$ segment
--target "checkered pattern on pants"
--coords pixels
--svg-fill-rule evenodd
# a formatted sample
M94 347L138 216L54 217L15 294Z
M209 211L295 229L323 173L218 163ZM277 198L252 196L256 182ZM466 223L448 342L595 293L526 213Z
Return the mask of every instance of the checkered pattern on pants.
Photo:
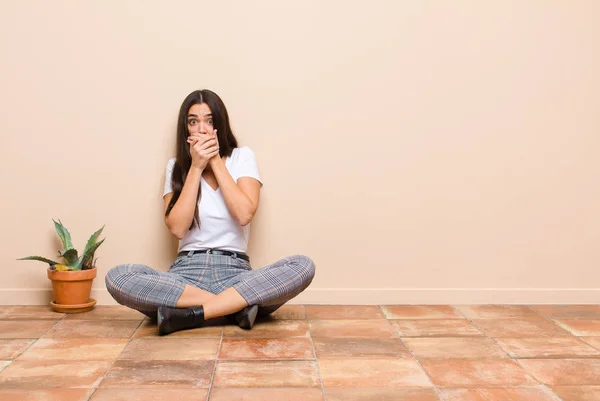
M162 272L140 264L125 264L116 266L107 273L105 280L107 289L117 302L154 317L159 306L175 307L186 285L194 286L215 294L219 294L226 289L232 287L251 305L259 305L260 314L272 313L279 307L302 292L311 283L315 273L315 263L308 257L299 255L287 257L263 268L252 270L251 265L243 259L230 256L200 253L190 253L176 258L168 272Z

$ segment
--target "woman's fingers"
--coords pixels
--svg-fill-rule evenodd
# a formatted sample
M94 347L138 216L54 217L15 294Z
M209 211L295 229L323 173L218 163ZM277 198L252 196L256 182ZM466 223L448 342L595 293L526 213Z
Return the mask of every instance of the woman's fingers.
M219 152L219 147L217 146L213 146L208 148L202 153L206 154L210 154L216 152L214 151Z
M201 149L207 149L214 146L217 146L218 149L218 143L216 139L212 138L201 144Z
M219 155L219 150L218 148L212 152L208 155L208 159L210 160L210 159Z
M193 133L188 138L188 139L192 139L202 144L212 138L211 137L211 136L207 134Z

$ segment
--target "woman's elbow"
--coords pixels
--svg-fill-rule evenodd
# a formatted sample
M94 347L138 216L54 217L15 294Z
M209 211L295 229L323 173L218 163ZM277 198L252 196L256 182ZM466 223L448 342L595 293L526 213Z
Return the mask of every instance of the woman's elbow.
M254 217L254 213L252 212L250 213L248 213L241 216L236 219L237 221L242 227L248 225L252 221Z
M172 235L174 235L178 240L182 240L187 230L184 230L178 227L177 227L173 224L169 224L169 221L166 221L167 228L168 228Z

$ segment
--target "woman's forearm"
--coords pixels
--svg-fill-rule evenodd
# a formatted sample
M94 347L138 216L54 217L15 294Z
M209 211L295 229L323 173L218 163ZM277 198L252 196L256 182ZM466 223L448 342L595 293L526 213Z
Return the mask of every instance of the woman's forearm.
M191 167L188 173L179 197L166 219L166 224L169 229L177 238L182 239L185 234L189 229L193 221L197 200L197 196L200 184L202 170L192 167Z
M211 160L211 167L216 178L224 198L228 210L232 216L240 225L244 226L250 223L253 218L256 211L257 207L247 195L242 191L228 171L223 161L219 158L215 158Z

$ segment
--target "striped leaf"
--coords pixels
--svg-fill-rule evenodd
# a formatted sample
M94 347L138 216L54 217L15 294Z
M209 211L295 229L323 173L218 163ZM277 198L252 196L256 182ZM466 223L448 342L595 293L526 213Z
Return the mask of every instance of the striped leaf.
M59 264L58 262L39 256L27 256L29 257L20 258L16 260L32 260L39 261L47 263L52 266Z
M73 248L73 243L72 245L71 237L69 232L59 219L59 220L58 224L53 218L54 226L55 224L55 229L62 242L63 246L63 248L67 250Z
M60 256L64 257L65 261L66 261L68 266L71 266L77 263L78 259L79 259L77 250L73 248L71 248L64 251L59 251Z
M87 248L86 246L86 251L82 257L81 260L81 267L84 268L91 268L91 262L93 261L93 257L95 252L100 245L106 240L102 238L102 240L94 244L91 247Z

